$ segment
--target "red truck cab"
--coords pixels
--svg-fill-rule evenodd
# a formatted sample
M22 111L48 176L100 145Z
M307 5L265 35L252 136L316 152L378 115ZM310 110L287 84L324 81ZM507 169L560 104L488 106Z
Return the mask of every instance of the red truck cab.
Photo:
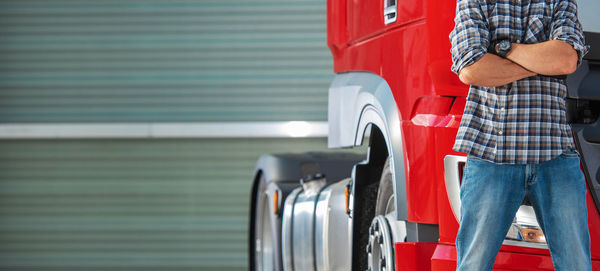
M453 270L455 262L454 243L459 223L453 213L444 182L444 157L451 154L460 155L451 150L462 114L468 89L450 69L451 65L450 44L448 36L454 26L456 2L447 0L403 1L387 0L383 1L367 0L348 1L344 0L328 0L328 44L333 56L335 74L359 71L366 71L382 77L389 85L398 108L404 151L407 221L439 225L439 242L435 247L431 260L435 270ZM497 266L506 269L546 270L553 268L548 250L524 247L504 245L498 257ZM588 193L589 226L592 239L592 258L600 261L600 219L593 193ZM397 244L396 249L411 250L412 244ZM402 256L398 256L398 270L403 269L400 264ZM386 17L396 17L392 22L386 23ZM597 38L596 34L588 32L585 36ZM600 263L594 261L594 268L600 270ZM597 182L597 177L588 175L591 180ZM385 13L392 6L395 12Z
M327 0L327 42L333 57L335 77L329 88L328 148L350 148L367 143L369 147L366 157L327 154L267 155L261 158L257 165L252 195L249 248L251 270L456 270L455 240L459 225L457 217L460 209L459 186L466 154L451 151L465 106L468 89L451 70L451 60L449 34L454 26L456 0ZM593 12L587 12L584 25L587 42L592 48L578 70L568 78L568 115L588 185L587 201L593 269L600 271L600 93L600 49L600 23ZM495 270L555 270L545 240L528 239L523 228L539 228L532 207L524 203L515 217L516 235L508 235L496 259ZM600 3L581 1L579 9L600 10Z

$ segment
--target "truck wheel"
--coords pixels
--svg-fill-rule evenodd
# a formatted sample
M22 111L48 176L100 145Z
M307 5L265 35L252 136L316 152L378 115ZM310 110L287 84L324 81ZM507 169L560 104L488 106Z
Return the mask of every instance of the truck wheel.
M399 223L395 220L395 213L396 209L392 174L390 166L390 158L388 158L385 163L381 176L379 185L374 218L369 229L369 239L366 250L368 259L368 270L375 271L390 271L395 270L394 249L394 235L403 240L406 232L406 228L401 228L405 225L403 222Z
M259 180L256 198L255 213L256 215L255 220L253 245L254 255L250 255L254 257L254 265L252 270L256 271L277 270L282 270L276 265L279 261L277 260L279 248L277 244L277 222L272 211L271 201L267 193L267 185L264 177L262 175Z

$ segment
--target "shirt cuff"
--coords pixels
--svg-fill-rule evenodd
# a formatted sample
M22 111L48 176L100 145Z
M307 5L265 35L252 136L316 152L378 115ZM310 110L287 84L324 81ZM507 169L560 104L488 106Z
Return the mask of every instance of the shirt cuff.
M583 43L572 37L568 34L563 34L565 35L558 35L553 38L553 40L559 40L565 42L569 44L574 48L578 55L578 59L577 66L581 63L584 56L589 52L590 46L588 45L584 45Z
M465 67L470 65L476 62L486 54L487 52L486 50L479 48L475 48L477 49L472 49L462 56L457 58L453 63L452 68L451 66L452 71L458 75L460 71L461 70Z

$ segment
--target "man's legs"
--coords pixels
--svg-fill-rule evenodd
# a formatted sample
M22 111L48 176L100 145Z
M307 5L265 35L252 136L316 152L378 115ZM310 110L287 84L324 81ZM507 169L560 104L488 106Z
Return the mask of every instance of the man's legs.
M460 193L461 199L461 205L460 226L456 241L457 255L457 270L463 271L470 270L491 270L497 254L525 194L525 165L501 165L477 159L468 158L463 176Z
M553 259L555 270L584 271L591 270L590 241L588 226L587 222L586 193L585 179L580 169L580 162L575 153L561 155L557 158L539 165L536 179L528 185L528 195L536 213L537 218L545 233L547 242Z

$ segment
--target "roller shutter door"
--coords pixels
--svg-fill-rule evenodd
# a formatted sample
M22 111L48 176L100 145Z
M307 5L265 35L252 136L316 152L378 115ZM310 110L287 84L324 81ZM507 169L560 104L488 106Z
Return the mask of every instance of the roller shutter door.
M325 0L261 0L257 1L187 0L107 0L89 1L67 0L21 0L17 1L0 1L0 122L134 122L326 120L327 88L333 77L331 57L326 45L326 20Z
M327 88L332 79L331 57L326 47L325 22L325 2L317 0L265 1L168 0L94 1L62 0L0 1L0 123L103 123L284 121L291 120L322 121L326 119ZM0 140L0 270L247 270L246 248L248 204L252 172L258 155L274 152L322 150L326 149L326 139L239 139Z
M0 270L247 270L247 222L251 180L256 160L262 153L319 150L326 148L326 139L225 139L189 140L102 140L64 141L46 140L24 141L0 141L0 245Z

